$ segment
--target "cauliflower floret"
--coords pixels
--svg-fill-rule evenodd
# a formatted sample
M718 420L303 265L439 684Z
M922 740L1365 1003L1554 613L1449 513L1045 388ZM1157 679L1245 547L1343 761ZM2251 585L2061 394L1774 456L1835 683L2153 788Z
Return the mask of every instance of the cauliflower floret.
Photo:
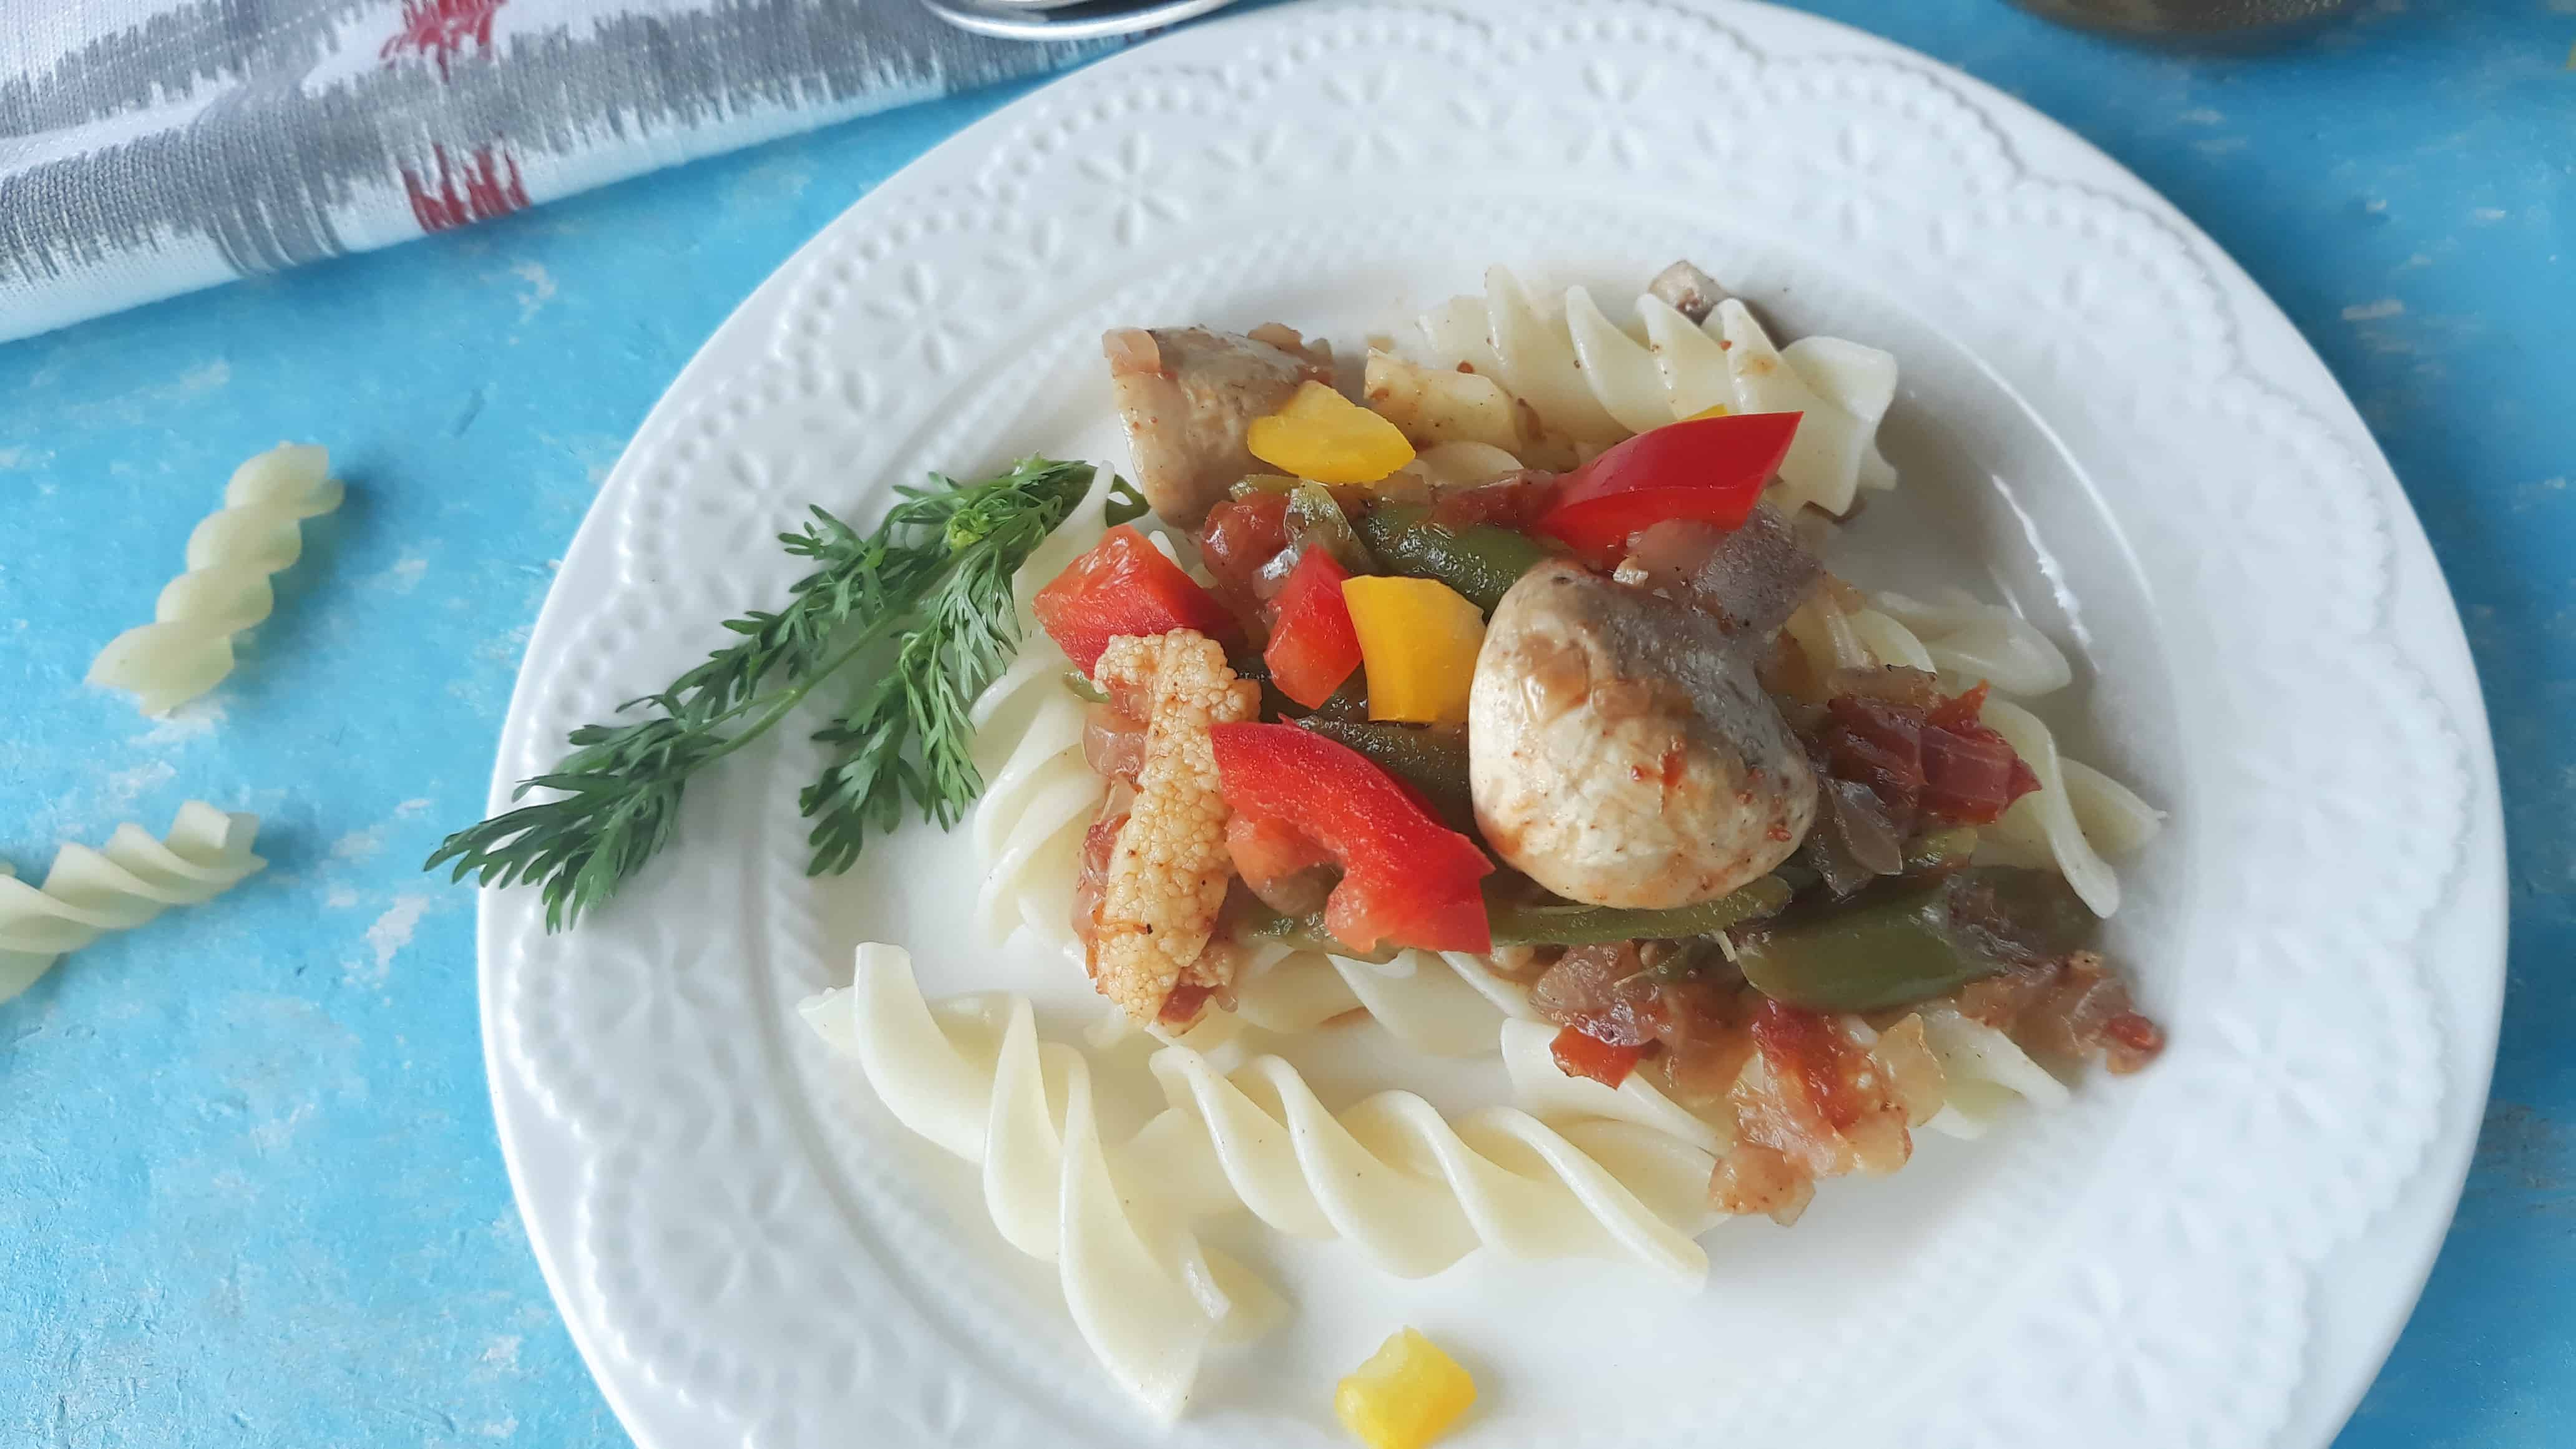
M1259 706L1258 685L1234 676L1219 645L1194 631L1178 630L1158 636L1112 639L1094 671L1099 686L1143 716L1147 730L1134 799L1114 834L1092 924L1086 965L1097 989L1139 1022L1183 1026L1198 1016L1209 994L1231 985L1234 954L1209 945L1233 870L1224 832L1228 821L1210 736L1212 723L1252 720Z

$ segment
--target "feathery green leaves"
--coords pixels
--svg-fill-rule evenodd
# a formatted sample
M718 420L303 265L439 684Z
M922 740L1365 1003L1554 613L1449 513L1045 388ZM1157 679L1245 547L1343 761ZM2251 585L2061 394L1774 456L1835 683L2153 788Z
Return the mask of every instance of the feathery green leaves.
M652 711L643 720L582 726L555 770L520 783L513 798L541 788L559 796L517 807L450 836L424 864L488 886L540 885L550 930L566 927L613 896L670 838L688 779L776 725L816 688L865 656L882 662L845 711L814 736L834 749L824 776L801 793L817 875L846 870L869 838L898 826L908 804L944 827L954 824L984 787L971 757L970 703L1007 665L1020 637L1011 577L1086 494L1094 479L1093 465L1032 457L1004 475L965 485L935 474L930 488L906 488L875 530L864 535L818 507L803 531L779 536L789 554L817 561L781 609L724 621L740 637L657 692L620 707Z

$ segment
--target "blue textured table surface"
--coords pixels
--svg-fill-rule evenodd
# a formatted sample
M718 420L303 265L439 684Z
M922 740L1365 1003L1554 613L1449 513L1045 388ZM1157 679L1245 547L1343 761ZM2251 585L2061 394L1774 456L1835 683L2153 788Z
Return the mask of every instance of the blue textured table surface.
M655 177L461 234L170 303L0 351L0 852L34 875L62 840L100 841L119 820L163 826L184 797L260 812L271 869L228 898L72 956L0 1019L0 1443L57 1446L621 1444L553 1311L518 1226L491 1129L476 1031L470 896L417 873L439 835L476 815L521 648L559 556L626 437L704 335L799 242L884 176L1017 91L942 102ZM2572 0L2383 0L2318 40L2274 56L2183 59L2057 32L1991 0L1829 0L1814 7L1955 63L2066 122L2172 197L2282 302L2358 402L2422 515L2464 612L2497 730L2513 866L2513 972L2493 1102L2460 1215L2418 1312L2341 1444L2552 1449L2576 1442L2576 1061L2565 1044L2576 933L2576 545L2576 289L2567 274L2576 114ZM352 488L348 507L317 525L239 672L201 707L157 725L79 683L95 649L148 610L233 463L282 437L327 441Z

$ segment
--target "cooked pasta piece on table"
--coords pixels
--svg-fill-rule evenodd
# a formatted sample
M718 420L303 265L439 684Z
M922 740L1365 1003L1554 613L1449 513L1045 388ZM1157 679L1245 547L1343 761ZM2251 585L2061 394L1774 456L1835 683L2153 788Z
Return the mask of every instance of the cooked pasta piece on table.
M265 867L266 861L252 851L259 823L255 815L225 812L198 800L182 804L169 831L158 840L138 824L121 824L103 848L68 843L60 848L40 886L18 879L0 863L0 1002L21 994L61 957L110 932L137 928L173 906L202 904Z
M301 520L336 511L344 495L343 484L328 475L328 452L319 446L282 444L241 464L226 487L223 508L199 523L186 544L187 571L165 587L156 603L155 620L118 634L98 655L87 677L91 684L135 692L145 715L159 715L205 693L232 671L234 663L232 636L268 618L274 603L269 576L291 566L302 554Z

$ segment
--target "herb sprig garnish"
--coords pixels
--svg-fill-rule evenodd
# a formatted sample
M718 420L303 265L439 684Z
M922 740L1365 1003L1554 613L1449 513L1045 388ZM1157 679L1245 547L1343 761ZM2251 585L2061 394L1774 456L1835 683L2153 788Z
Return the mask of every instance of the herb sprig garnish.
M657 692L620 707L650 709L648 718L576 728L555 770L521 782L512 797L542 788L561 797L521 806L451 835L424 864L485 885L539 884L550 930L566 927L609 898L669 840L688 779L778 724L817 687L863 657L884 666L816 738L834 749L824 775L800 794L816 875L847 870L869 837L895 828L909 803L943 827L954 824L984 787L971 756L970 701L1002 671L1020 638L1011 578L1028 556L1086 495L1095 477L1092 464L1029 458L1004 475L965 485L935 474L929 488L906 488L876 530L864 535L818 507L803 531L779 536L789 554L818 562L782 609L724 621L740 637Z

